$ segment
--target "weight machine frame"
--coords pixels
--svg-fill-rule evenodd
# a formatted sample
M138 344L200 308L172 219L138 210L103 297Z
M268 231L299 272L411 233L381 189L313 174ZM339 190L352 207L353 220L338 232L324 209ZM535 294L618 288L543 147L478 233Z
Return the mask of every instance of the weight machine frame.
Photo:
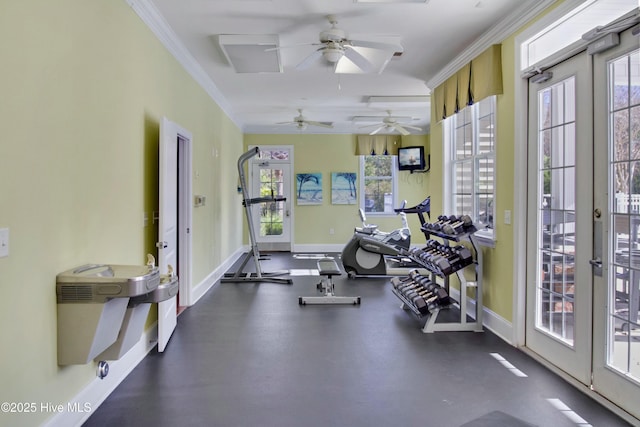
M228 282L267 282L283 284L292 284L292 278L275 277L289 274L289 270L281 270L273 272L263 272L259 261L269 259L260 255L253 225L251 205L261 203L273 203L287 200L283 197L266 197L250 198L246 183L244 168L244 164L251 158L257 155L260 151L259 147L255 147L240 156L237 163L238 172L243 196L243 203L248 227L251 246L251 250L244 255L244 259L235 273L225 273L224 277L219 280L223 283ZM244 268L250 259L254 259L255 272L244 272Z

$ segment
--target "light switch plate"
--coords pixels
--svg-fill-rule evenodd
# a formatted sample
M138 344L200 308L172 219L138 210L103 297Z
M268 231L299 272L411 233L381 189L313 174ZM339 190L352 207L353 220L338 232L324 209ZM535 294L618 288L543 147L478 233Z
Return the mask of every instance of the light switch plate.
M511 210L505 210L504 213L504 224L508 224L507 225L511 224Z
M0 229L0 258L9 256L9 229L7 228L4 228Z

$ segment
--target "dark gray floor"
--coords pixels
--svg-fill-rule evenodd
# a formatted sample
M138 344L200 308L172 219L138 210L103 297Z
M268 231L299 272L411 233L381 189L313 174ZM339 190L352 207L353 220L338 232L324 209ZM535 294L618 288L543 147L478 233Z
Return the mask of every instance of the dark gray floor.
M455 332L421 333L421 322L400 308L400 301L392 294L388 279L378 278L347 279L346 275L335 279L337 295L361 295L361 306L298 306L298 295L316 295L317 277L294 277L293 285L265 283L218 284L197 303L179 316L177 328L164 354L150 353L88 420L84 426L276 426L280 427L375 426L422 426L426 427L481 426L624 426L628 424L518 350L491 333ZM263 270L286 268L315 268L315 260L292 259L289 254L277 254L269 261L261 262ZM546 399L560 399L588 424L574 422ZM526 374L526 378L514 376L489 353L498 353Z

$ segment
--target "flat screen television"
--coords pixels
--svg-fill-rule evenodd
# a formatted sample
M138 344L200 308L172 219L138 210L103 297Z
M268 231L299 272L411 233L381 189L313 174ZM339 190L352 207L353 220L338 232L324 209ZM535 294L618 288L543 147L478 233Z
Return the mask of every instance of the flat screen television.
M418 170L425 170L425 161L424 146L413 146L411 147L402 147L398 149L398 166L399 170L407 170L412 172Z

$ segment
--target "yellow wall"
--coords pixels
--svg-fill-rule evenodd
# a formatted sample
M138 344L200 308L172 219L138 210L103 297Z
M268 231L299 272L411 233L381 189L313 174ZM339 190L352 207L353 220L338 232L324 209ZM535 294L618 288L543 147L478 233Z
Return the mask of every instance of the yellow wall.
M235 188L221 184L238 180L234 162L242 152L242 133L166 50L125 1L101 0L35 0L27 1L3 1L0 5L0 55L3 64L0 76L0 130L0 228L10 228L10 257L0 259L0 281L4 306L0 313L0 385L0 402L40 402L65 403L95 378L95 364L58 367L55 279L57 273L89 262L144 264L146 252L155 252L156 225L151 221L153 211L157 211L158 139L160 119L165 116L193 133L193 192L207 196L207 206L193 210L193 286L198 284L242 245L242 210ZM0 413L0 425L39 425L51 414L39 413L15 416ZM149 226L143 227L143 212L149 214Z
M358 172L358 186L361 178L359 174L359 157L354 155L356 140L356 135L326 135L301 133L284 135L256 135L248 134L244 136L245 146L256 145L261 147L272 145L290 145L294 147L294 176L298 173L322 173L324 201L320 206L297 206L294 199L292 203L294 214L294 244L345 244L351 237L354 227L362 225L358 213L358 205L332 205L330 196L331 192L331 172ZM409 174L409 172L399 172L399 200L406 199L409 206L420 202L429 195L427 189L431 174ZM400 217L394 216L368 217L366 222L378 224L380 230L389 230L401 227ZM407 215L412 233L412 242L425 242L424 236L420 231L417 215ZM423 145L428 153L428 135L412 135L403 138L403 145ZM334 235L329 234L329 229L334 229Z
M503 42L502 48L503 80L504 94L497 96L496 127L496 188L495 205L496 209L495 232L497 239L495 248L483 248L484 265L483 286L483 305L508 321L512 320L513 282L513 225L504 225L504 210L513 210L514 166L513 156L514 126L514 99L513 92L514 66L513 37ZM431 175L432 215L455 214L455 212L444 212L443 193L444 168L443 137L443 123L435 118L435 112L432 107L431 126L432 171Z
M511 323L513 316L513 295L516 284L513 283L515 261L514 256L514 216L511 224L504 224L504 210L514 211L514 185L515 173L514 169L515 119L515 99L514 90L516 82L515 67L516 49L515 38L533 23L557 7L563 0L555 3L536 18L502 41L502 58L503 94L497 96L496 127L496 164L495 233L497 240L495 248L483 248L484 265L483 286L483 305ZM433 107L431 114L431 137L432 167L430 192L432 196L432 211L436 216L443 213L443 195L442 191L443 179L443 124L436 119Z

